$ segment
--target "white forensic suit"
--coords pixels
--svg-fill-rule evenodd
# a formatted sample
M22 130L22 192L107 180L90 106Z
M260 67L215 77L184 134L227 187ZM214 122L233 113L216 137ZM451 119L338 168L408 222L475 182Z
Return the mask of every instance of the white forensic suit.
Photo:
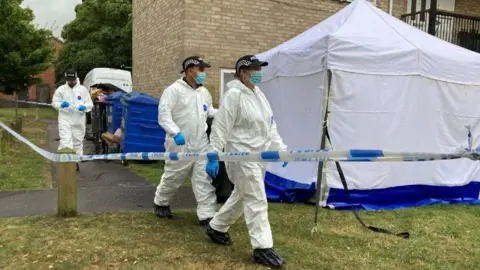
M222 104L213 122L210 139L213 150L217 152L241 152L252 152L274 150L285 151L287 148L278 133L269 102L257 86L254 92L238 80L233 80L227 84L228 88ZM217 231L226 233L231 225L244 213L253 249L264 249L273 247L272 234L268 218L268 205L264 183L266 168L268 163L256 162L233 162L226 161L226 168L229 178L234 183L234 189L228 200L210 222L211 228Z
M184 79L179 79L166 89L161 96L158 109L159 113L158 120L160 125L166 132L165 146L166 152L207 152L211 150L206 132L208 128L207 117L213 117L217 111L212 105L212 98L208 90L203 85L194 90ZM193 190L197 203L197 213L199 220L204 220L213 217L216 211L216 198L215 187L211 184L211 180L205 170L207 160L197 161L178 161L166 160L164 170L160 183L157 188L155 195L154 204L161 206L169 206L173 197L189 175L191 174L191 181ZM176 145L173 137L180 132L182 133L185 139L185 145Z
M59 135L60 139L58 150L65 148L70 148L75 150L78 155L83 155L83 141L86 130L86 113L92 110L93 104L91 97L87 89L83 86L79 84L79 80L77 80L77 84L72 88L67 84L65 84L56 89L53 96L52 105L58 112ZM70 106L65 108L61 108L61 103L64 101L70 102ZM87 109L83 112L78 110L79 105L84 105Z

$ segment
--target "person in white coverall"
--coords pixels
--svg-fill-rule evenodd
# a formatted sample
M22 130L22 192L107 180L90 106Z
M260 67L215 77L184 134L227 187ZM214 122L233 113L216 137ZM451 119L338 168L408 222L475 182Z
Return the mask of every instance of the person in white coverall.
M184 76L165 89L160 99L158 110L159 114L158 119L160 125L166 132L165 146L166 152L208 152L210 148L207 133L207 117L213 117L217 111L212 105L212 98L209 92L203 85L206 76L204 69L211 66L198 56L193 56L185 59L182 64ZM202 226L206 225L216 212L216 198L215 187L211 184L211 180L205 171L207 160L197 161L184 161L166 160L164 171L156 191L154 201L154 211L159 218L173 218L170 206L173 197L189 175L191 175L191 182L197 205L197 215Z
M83 155L83 141L86 129L86 113L90 111L94 106L88 91L84 86L80 85L77 74L74 70L68 70L65 74L67 82L63 85L56 89L53 96L52 105L55 109L59 111L58 116L58 125L60 141L58 149L69 148L74 149L78 155ZM79 169L78 162L77 164L77 170Z
M257 86L262 80L261 68L269 64L258 60L254 55L248 55L239 59L236 64L236 79L227 84L228 90L223 98L223 102L213 122L210 138L212 148L216 152L247 152L253 152L273 150L286 151L287 147L283 142L278 132L271 107L265 96ZM283 258L274 252L272 234L268 218L268 205L264 183L266 168L268 163L258 162L233 162L226 161L226 168L229 178L234 183L234 189L230 197L209 223L206 227L206 233L214 242L225 245L232 244L228 231L230 227L243 213L249 232L251 245L254 249L252 257L254 262L272 267L278 267L283 265ZM217 177L219 165L218 160L210 160L205 168L210 177Z

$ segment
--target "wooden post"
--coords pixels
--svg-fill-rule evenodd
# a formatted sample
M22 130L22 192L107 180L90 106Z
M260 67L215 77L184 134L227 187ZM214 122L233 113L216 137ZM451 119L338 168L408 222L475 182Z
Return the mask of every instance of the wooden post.
M10 146L9 141L9 133L5 130L1 130L0 133L0 151L2 158L3 163L5 160L5 158L4 158L7 154L9 150Z
M22 117L18 117L15 122L16 132L20 134L22 133L23 125L23 119Z
M14 92L15 104L15 119L19 118L18 117L18 97L16 91Z
M37 106L36 111L35 120L38 121L39 119L39 109Z
M77 190L76 167L76 162L58 162L58 184L57 191L58 195L57 208L57 215L60 217L75 217L77 214ZM67 148L59 150L59 154L75 154L75 150Z
M4 149L3 144L4 144L3 135L3 130L0 130L0 163L3 163L4 159L4 152L3 154Z
M19 117L18 118L10 123L10 128L16 132L16 133L21 134L22 130L22 119L23 118ZM12 134L12 140L14 140L14 136Z
M15 138L12 134L7 131L8 135L7 135L9 143L9 144L13 144L15 140ZM15 122L11 122L10 121L9 126L12 130L16 131L16 126Z

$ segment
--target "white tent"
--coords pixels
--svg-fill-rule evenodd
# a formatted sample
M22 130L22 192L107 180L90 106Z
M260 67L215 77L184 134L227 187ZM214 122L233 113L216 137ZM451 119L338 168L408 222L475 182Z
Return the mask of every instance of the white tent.
M436 38L393 17L363 0L356 0L331 17L294 38L268 51L257 55L259 59L270 62L264 70L264 80L261 86L272 106L280 132L290 149L320 148L325 104L328 99L328 127L333 149L381 149L399 151L451 151L467 146L467 134L466 125L472 125L474 147L478 147L480 133L480 54L470 51ZM392 208L426 204L436 202L479 202L480 182L479 163L464 159L447 161L404 163L342 163L348 184L353 193L355 203L367 209ZM270 164L266 179L270 199L295 201L299 189L306 189L317 180L318 164L313 163L291 163L286 169L275 163ZM333 207L343 207L348 203L334 164L328 163L325 167L327 188L324 193L323 203Z

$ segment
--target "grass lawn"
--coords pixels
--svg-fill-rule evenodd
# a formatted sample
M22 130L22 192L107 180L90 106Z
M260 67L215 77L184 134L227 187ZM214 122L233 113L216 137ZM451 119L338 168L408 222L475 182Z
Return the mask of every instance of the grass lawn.
M69 219L60 219L53 217L39 217L0 219L0 269L191 269L266 269L250 263L251 250L244 220L239 220L230 230L234 243L233 247L216 246L207 239L202 228L198 225L194 211L176 212L177 218L172 220L160 220L150 212L135 212L116 214L91 214ZM270 216L276 249L286 258L286 269L477 269L480 264L480 230L478 223L480 208L473 206L436 206L385 212L361 213L369 224L400 230L409 230L412 238L407 240L392 236L370 232L359 225L351 213L324 209L319 213L321 221L318 234L313 240L310 235L314 207L304 205L270 204Z
M11 190L28 190L48 188L51 184L50 162L39 155L26 145L14 139L9 152L0 163L0 191ZM47 147L48 140L47 135L47 123L41 119L55 118L55 111L52 109L39 109L40 120L36 121L30 117L35 117L35 109L23 109L19 108L19 114L24 111L27 116L24 120L23 125L23 130L22 135L33 143L43 148ZM9 120L14 119L14 109L10 108L0 108L0 120L7 124Z
M56 119L57 117L57 111L52 108L47 107L43 108L39 108L38 111L39 119ZM35 108L18 108L18 116L20 116L30 118L35 118L37 109ZM14 119L15 115L15 108L9 108L0 108L0 118L9 119Z
M128 166L131 171L137 175L143 177L149 181L152 185L157 186L159 183L162 173L163 175L164 162L152 162L144 163L132 161L129 161L129 165ZM190 186L191 184L190 178L189 178L185 181L184 185Z

